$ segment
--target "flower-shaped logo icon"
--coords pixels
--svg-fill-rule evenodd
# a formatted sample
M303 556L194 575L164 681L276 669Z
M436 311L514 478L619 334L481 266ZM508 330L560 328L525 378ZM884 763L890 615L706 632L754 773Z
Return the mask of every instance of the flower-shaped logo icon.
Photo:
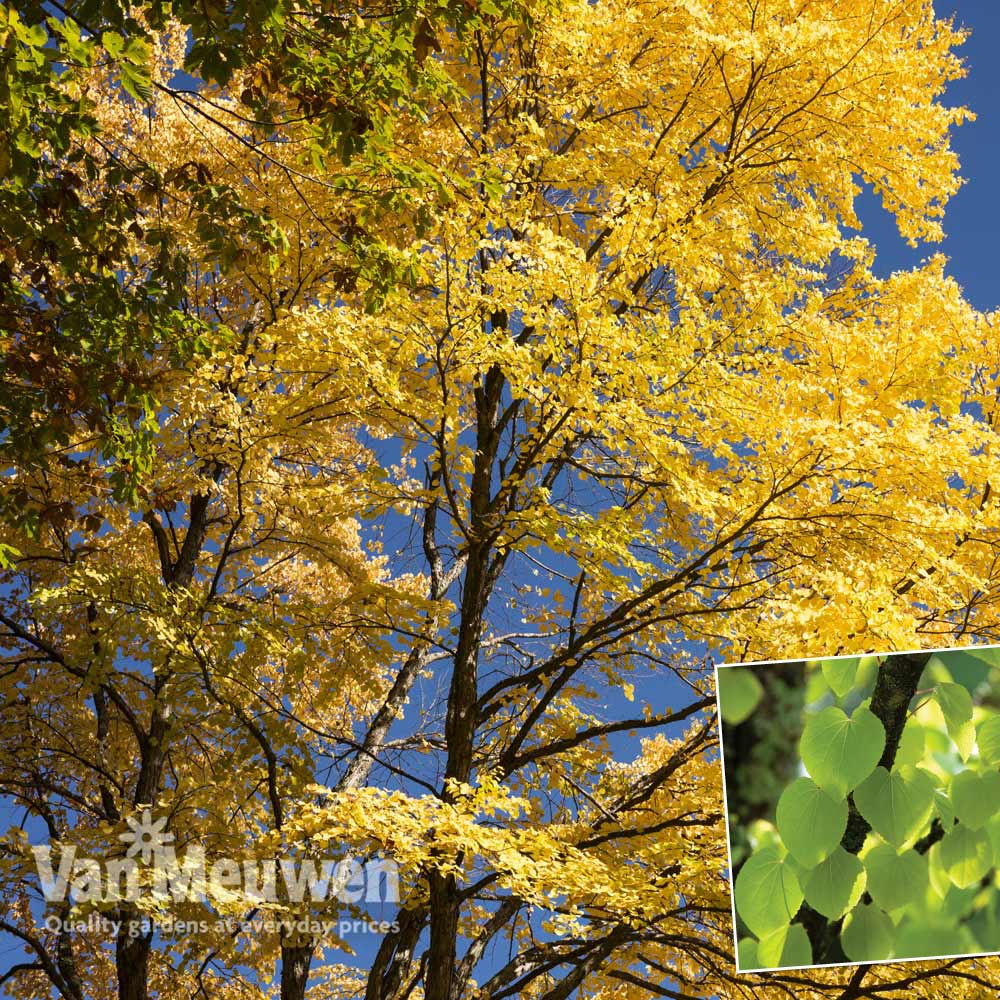
M130 829L118 836L120 840L130 845L127 850L127 857L141 856L143 863L148 864L153 857L159 859L164 852L165 846L174 840L174 834L166 830L167 817L161 817L154 822L150 810L145 807L139 819L133 816L126 817L126 823Z

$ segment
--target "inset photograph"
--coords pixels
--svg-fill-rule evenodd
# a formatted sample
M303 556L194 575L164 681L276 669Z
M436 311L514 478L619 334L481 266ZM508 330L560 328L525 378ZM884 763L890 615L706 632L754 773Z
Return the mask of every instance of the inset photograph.
M720 666L717 673L737 963L740 972L829 965L971 956L1000 952L1000 645Z

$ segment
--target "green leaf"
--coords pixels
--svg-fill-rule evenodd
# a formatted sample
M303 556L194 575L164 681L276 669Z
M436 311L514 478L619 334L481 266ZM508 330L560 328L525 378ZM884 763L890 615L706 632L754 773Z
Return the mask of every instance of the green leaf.
M992 843L994 852L994 864L1000 864L1000 816L995 816L988 823L986 829Z
M929 881L930 887L943 901L950 891L955 888L942 864L940 857L940 842L931 845L927 853Z
M800 925L797 924L783 927L764 936L758 943L757 956L760 968L771 968L795 966L807 966L812 964L812 953L806 930Z
M873 900L884 910L891 911L908 904L922 901L929 882L927 859L911 849L899 854L889 844L880 844L869 851L863 860L867 875L867 889Z
M30 27L27 32L25 37L28 44L33 47L38 48L45 46L48 40L48 35L43 24L37 23Z
M974 902L981 888L978 883L966 889L962 889L954 885L944 873L945 892L942 894L940 903L934 901L933 912L935 917L951 923L957 923L962 921L974 911ZM928 868L933 868L931 863Z
M924 830L933 812L935 784L928 774L919 768L906 767L890 772L880 766L854 791L854 802L858 810L871 826L884 840L898 848L917 838Z
M18 549L6 543L0 542L0 569L6 569L11 567L14 563L22 554Z
M958 750L959 755L963 762L967 762L971 755L976 743L976 734L975 727L972 721L968 721L952 737L952 738Z
M800 754L807 771L818 785L837 797L843 798L873 771L885 747L885 731L881 722L868 708L858 707L849 719L840 708L831 706L808 718L799 744Z
M820 660L820 665L823 675L832 690L838 697L842 697L852 690L856 683L859 661L857 657L840 657Z
M760 968L758 957L758 942L752 938L744 937L737 942L737 961L738 971L744 972Z
M984 663L990 667L1000 667L1000 646L995 645L991 646L979 646L969 647L961 652L966 655L970 656Z
M972 718L973 705L971 696L967 689L961 685L953 683L942 683L935 686L934 697L940 707L950 733L956 727L960 726Z
M894 762L894 767L900 767L908 765L915 766L923 760L926 750L925 731L923 726L911 718L905 725L897 750Z
M936 686L934 696L943 714L949 734L958 747L962 760L967 760L971 752L975 736L974 730L971 724L973 706L970 693L964 686L953 683L941 683Z
M968 769L952 777L950 792L955 813L959 820L971 829L978 829L984 826L992 817L1000 812L1000 773L991 771L980 774Z
M977 949L965 928L918 920L908 919L901 924L896 933L894 958L920 958L943 957L967 954Z
M149 73L145 68L128 63L122 61L120 65L121 83L126 92L136 100L142 102L148 102L152 95L152 85Z
M977 729L977 737L979 756L992 767L1000 766L1000 714L992 714L980 723Z
M974 830L960 823L946 833L940 843L939 850L940 863L953 883L960 888L967 888L978 882L993 865L993 848L986 830Z
M780 839L773 824L763 819L758 819L749 824L746 829L747 838L753 851L769 847L774 847L780 851Z
M865 686L874 683L879 667L880 657L872 655L860 657L858 663L856 682L857 686Z
M848 958L855 962L866 962L887 959L893 956L894 926L888 915L876 906L871 904L860 904L845 918L840 937L843 949Z
M945 789L937 786L934 793L934 801L935 811L940 819L942 826L946 829L950 828L954 823L956 819L953 802Z
M838 846L829 857L808 874L803 885L805 900L815 910L832 920L838 919L857 904L865 889L867 878L863 864L857 857Z
M795 859L806 868L812 868L831 854L842 838L847 825L848 807L845 799L836 799L818 786L810 778L800 777L786 787L778 802L776 810L776 824L783 843Z
M119 58L124 50L124 39L120 33L113 31L104 31L101 37L102 44L108 53L115 59Z
M766 848L753 854L742 867L736 879L735 888L735 901L738 914L753 933L761 937L790 923L802 903L803 895L798 879L787 863L774 848Z
M763 695L763 687L755 675L748 668L720 668L717 672L720 713L724 722L731 725L737 725L745 720L754 711Z
M953 650L937 654L937 658L945 663L954 681L967 688L970 692L976 689L988 676L990 667L993 663L992 657L996 655L996 649L984 647L969 647L965 649Z
M125 59L138 65L145 65L149 63L151 56L149 44L142 38L137 37L129 40L125 48L123 55Z

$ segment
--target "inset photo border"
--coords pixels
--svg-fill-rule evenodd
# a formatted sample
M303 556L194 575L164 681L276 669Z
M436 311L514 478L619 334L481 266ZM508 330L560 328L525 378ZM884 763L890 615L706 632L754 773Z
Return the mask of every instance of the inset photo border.
M738 972L967 957L1000 953L1000 645L720 665L716 669L735 942Z

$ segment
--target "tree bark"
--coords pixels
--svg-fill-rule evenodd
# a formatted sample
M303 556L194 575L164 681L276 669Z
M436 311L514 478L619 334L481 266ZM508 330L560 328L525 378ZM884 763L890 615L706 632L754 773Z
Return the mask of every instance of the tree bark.
M281 1000L303 1000L308 981L314 947L313 941L308 943L294 946L282 944L281 953Z
M932 653L890 655L880 667L871 701L870 709L883 724L886 734L885 746L878 765L888 770L892 769L908 713L909 705L917 689L920 677ZM798 915L809 937L814 961L818 963L849 962L839 943L843 917L833 922L804 903ZM871 827L857 809L851 794L848 798L849 810L848 821L841 845L847 853L858 854ZM929 841L924 850L934 841Z

